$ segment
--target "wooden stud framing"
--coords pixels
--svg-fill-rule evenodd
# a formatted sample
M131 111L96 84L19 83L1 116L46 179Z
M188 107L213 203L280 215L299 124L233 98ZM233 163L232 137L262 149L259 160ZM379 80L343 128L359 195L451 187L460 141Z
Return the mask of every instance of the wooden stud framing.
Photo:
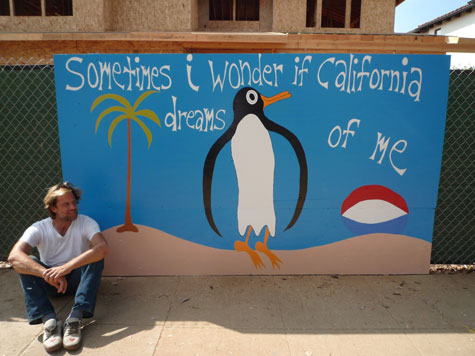
M0 34L0 51L3 62L7 61L11 58L42 58L47 60L52 58L53 54L80 53L229 53L235 52L252 53L296 53L300 52L317 53L398 53L443 54L447 52L464 52L475 53L475 39L439 36L409 35L310 34L262 33L215 33L192 32L188 33L27 33L8 33Z

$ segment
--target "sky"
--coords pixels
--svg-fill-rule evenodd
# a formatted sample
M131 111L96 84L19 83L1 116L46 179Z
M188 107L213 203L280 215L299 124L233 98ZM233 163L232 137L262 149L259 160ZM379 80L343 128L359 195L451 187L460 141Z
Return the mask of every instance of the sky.
M416 28L420 25L465 5L470 1L467 0L405 0L403 3L396 7L395 26L395 33L403 33L408 32Z

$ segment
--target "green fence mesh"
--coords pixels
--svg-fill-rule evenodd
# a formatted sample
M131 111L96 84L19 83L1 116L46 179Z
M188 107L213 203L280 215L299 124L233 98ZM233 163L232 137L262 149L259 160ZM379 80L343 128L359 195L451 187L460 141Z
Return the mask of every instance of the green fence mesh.
M450 77L448 106L447 111L446 128L438 200L435 217L432 253L432 263L443 263L466 264L475 263L475 69L470 70L453 70Z
M0 257L5 258L13 245L27 227L32 223L47 216L41 202L45 193L45 188L61 181L61 168L53 67L47 63L36 63L29 65L16 66L12 61L10 65L0 66L0 196Z

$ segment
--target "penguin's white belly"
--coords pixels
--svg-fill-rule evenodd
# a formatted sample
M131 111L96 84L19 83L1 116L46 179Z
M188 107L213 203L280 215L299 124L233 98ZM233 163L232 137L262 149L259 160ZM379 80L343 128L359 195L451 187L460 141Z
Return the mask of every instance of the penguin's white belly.
M248 226L252 226L257 236L264 226L268 226L271 236L275 236L275 224L276 220L275 215L273 193L275 160L271 141L269 133L255 114L248 114L241 120L231 141L231 149L237 177L239 193L238 202L238 226L240 234L244 235Z

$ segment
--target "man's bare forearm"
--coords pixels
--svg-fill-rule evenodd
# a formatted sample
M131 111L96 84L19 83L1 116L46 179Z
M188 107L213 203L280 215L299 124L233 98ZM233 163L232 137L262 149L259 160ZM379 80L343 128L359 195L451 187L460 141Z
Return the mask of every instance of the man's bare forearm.
M22 251L15 248L10 254L8 261L13 267L15 271L21 274L26 274L35 276L39 277L43 277L43 274L46 269L45 267L35 261Z
M105 247L99 246L95 246L69 261L66 265L68 266L68 270L70 271L88 264L96 262L104 258L107 251Z

